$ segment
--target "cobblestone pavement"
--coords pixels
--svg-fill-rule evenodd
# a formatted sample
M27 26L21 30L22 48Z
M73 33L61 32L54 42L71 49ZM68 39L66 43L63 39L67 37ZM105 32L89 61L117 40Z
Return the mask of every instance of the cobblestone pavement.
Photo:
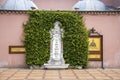
M101 69L84 69L80 70L76 69L58 70L39 70L23 69L1 69L0 67L0 80L120 80L120 69L103 69L105 70Z

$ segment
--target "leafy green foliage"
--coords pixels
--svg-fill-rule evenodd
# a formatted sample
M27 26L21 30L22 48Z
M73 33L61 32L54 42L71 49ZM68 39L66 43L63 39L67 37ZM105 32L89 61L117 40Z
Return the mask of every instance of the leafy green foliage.
M88 33L84 25L83 18L78 14L74 12L67 12L49 11L33 11L29 12L29 21L24 26L24 31L25 37L24 41L26 49L26 63L29 65L42 65L48 61L49 60L50 52L50 35L49 31L54 27L53 23L56 21L60 21L62 23L62 27L60 27L64 29L63 47L64 55L64 56L66 63L68 63L72 66L87 66L88 58Z

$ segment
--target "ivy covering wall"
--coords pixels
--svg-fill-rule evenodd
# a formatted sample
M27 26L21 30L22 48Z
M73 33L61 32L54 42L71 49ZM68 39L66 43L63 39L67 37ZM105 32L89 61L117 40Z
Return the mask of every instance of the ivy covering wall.
M24 41L26 49L26 63L29 65L42 65L48 61L49 60L50 52L50 35L49 31L54 27L54 22L56 21L60 21L62 24L61 28L65 29L64 30L63 47L63 51L65 62L71 65L72 66L86 66L88 62L88 33L85 27L82 16L74 12L69 12L47 11L32 11L30 12L29 13L29 19L27 23L27 24L24 25L24 37L25 35Z

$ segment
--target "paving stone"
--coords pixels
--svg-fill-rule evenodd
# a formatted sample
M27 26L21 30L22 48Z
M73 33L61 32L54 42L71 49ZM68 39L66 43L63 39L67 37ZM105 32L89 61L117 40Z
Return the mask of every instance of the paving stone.
M8 79L11 80L27 80L25 79Z
M17 71L3 71L5 72L1 72L4 73L15 73Z
M65 74L73 73L73 71L71 70L60 70L60 73L67 73Z
M51 80L56 79L57 80L61 78L54 76L47 76L43 79L47 79Z
M27 80L45 80L43 79L24 79Z
M110 74L114 74L115 72L111 70L101 70L101 72L108 74L109 73Z
M30 69L20 69L22 68L18 69L20 71L33 71ZM35 70L34 69L34 71L35 71Z
M74 70L73 69L74 73L80 74L84 74L89 73L87 71L83 70Z
M61 77L76 77L73 75L61 75Z
M88 77L92 75L89 74L75 74L79 77Z
M104 69L106 70L102 69L89 69L79 70L75 69L61 70L37 70L21 69L3 69L5 70L0 69L1 73L0 74L0 80L120 80L120 69Z
M0 70L7 70L9 68L0 68Z
M60 72L61 75L74 75L74 73L68 73Z
M91 76L84 77L80 76L77 77L81 80L88 79L93 79L93 80L95 79Z
M15 72L19 70L17 69L9 69L5 71L9 72Z
M112 77L113 80L120 80L120 77Z
M63 73L59 73L62 75L74 75L74 73L69 73L67 74Z
M27 74L31 72L29 72L16 72L19 74Z
M53 78L50 78L46 79L41 79L44 80L62 80L60 79Z
M78 79L74 76L65 76L63 77L62 75L62 79L67 79L67 80L72 79L75 80L73 79Z
M44 75L44 73L29 73L32 75Z
M51 72L52 73L45 73L43 74L50 75L59 75L59 72L55 73Z
M111 70L118 73L120 73L120 69L113 69L115 70Z
M9 77L3 76L2 76L1 75L0 80L5 80Z
M112 79L109 77L96 77L94 78L103 80L106 79L104 80Z
M46 70L46 72L58 72L58 70Z
M14 76L26 76L30 74L31 73L15 73Z
M102 70L104 69L83 69L86 71L97 71Z
M119 74L120 74L120 71L114 71Z
M44 72L31 72L31 74L44 74Z
M46 73L44 74L51 75L58 75L59 73L58 72L56 73L50 72L52 73Z
M59 75L44 75L47 77L55 77L53 76L59 77Z
M30 71L20 71L16 73L22 73L20 74L24 73L22 74L30 73Z
M28 76L31 77L41 77L42 78L44 76L34 75L30 76L32 75Z
M13 76L9 79L25 79L25 77L23 76Z
M34 70L31 72L45 72L45 70Z
M26 79L34 79L32 80L36 79L34 80L38 79L42 79L44 77L38 76L30 76Z
M11 75L12 74L7 74L3 75L5 74L0 74L0 77L10 77Z
M59 73L62 75L74 75L74 73Z
M105 77L107 75L103 74L91 74L92 76L99 77Z
M88 73L99 74L102 72L96 71L88 71Z
M59 79L62 80L79 80L77 79L71 78L65 79L67 78L63 79Z
M25 79L8 79L11 80L27 80Z
M113 77L120 77L120 74L109 74L109 73L106 75Z
M0 70L0 74L5 71L6 70Z

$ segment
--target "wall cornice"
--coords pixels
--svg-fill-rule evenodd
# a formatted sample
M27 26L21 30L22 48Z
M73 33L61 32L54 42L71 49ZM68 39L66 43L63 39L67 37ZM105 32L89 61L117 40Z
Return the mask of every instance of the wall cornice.
M16 10L0 10L0 14L27 14L28 11Z
M86 15L120 15L120 11L73 11L79 14ZM0 10L0 14L26 14L30 11L21 10ZM63 9L62 11L56 10L60 12L64 11ZM73 12L71 11L65 11L68 12Z
M120 15L120 11L78 11L79 14L86 15Z

